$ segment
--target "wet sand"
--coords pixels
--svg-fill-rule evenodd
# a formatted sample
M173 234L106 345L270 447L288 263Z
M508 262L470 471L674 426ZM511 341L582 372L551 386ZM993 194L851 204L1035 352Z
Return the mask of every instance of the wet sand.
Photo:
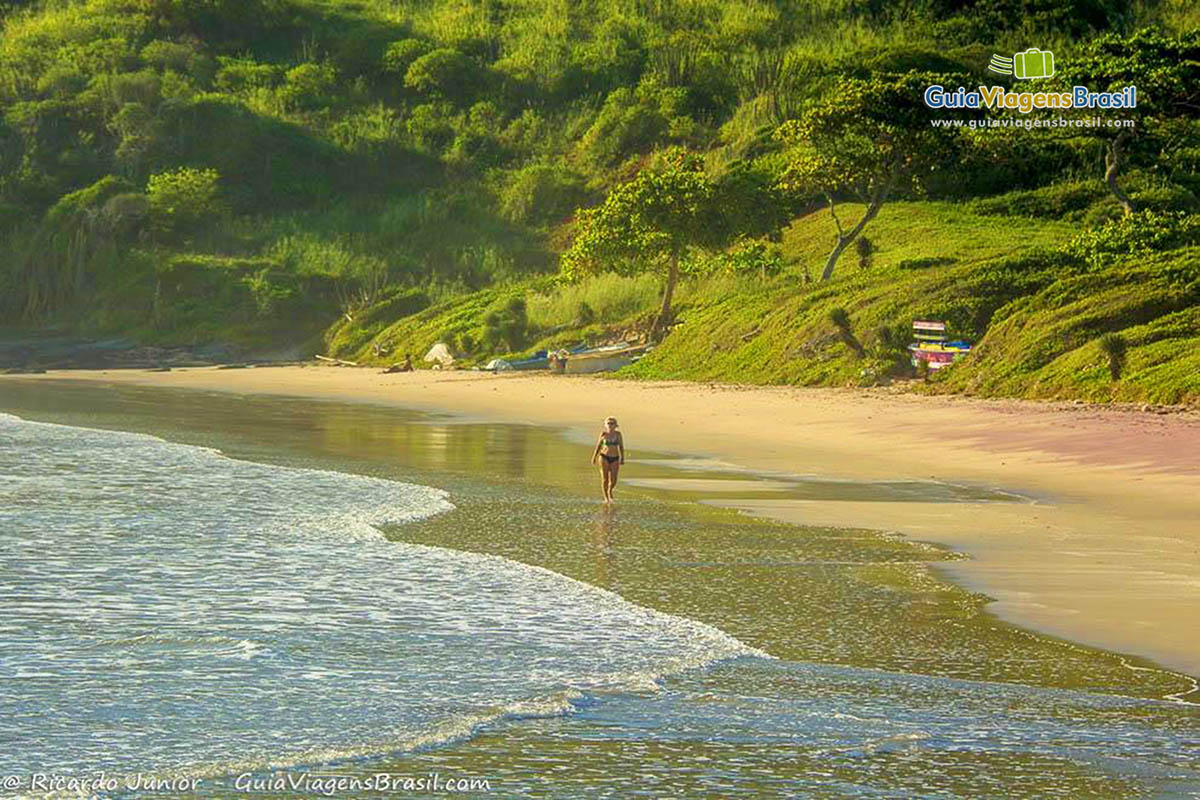
M788 522L892 531L966 551L972 558L939 566L957 581L996 599L990 610L1009 621L1086 644L1145 657L1193 675L1200 674L1200 642L1189 634L1200 614L1200 481L1196 467L1200 444L1200 414L1163 415L1090 407L936 398L854 391L632 382L599 378L440 372L381 375L376 370L320 367L274 367L237 370L197 369L158 373L128 371L55 373L3 380L79 380L381 404L501 422L522 422L570 428L587 449L605 414L618 415L635 460L640 448L692 454L727 469L861 481L936 480L1021 494L1031 502L852 501L773 496L771 483L731 498L719 487L688 481L658 488Z

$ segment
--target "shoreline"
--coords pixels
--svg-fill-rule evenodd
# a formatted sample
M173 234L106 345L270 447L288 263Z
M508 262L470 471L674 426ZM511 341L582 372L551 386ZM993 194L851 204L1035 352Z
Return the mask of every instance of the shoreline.
M1008 622L1069 640L1143 657L1193 676L1200 675L1200 644L1183 635L1200 613L1200 504L1190 498L1200 496L1195 454L1200 452L1200 414L1157 415L1092 407L1055 407L1016 401L990 401L845 390L634 382L592 377L424 371L386 375L372 369L291 366L234 370L182 369L164 373L129 371L60 372L8 378L25 381L80 381L292 397L389 406L503 422L528 423L567 429L590 440L604 415L615 413L631 443L631 466L641 448L690 454L748 470L860 480L932 480L998 489L1032 498L1032 503L867 502L756 498L700 500L789 523L892 531L966 552L972 558L937 566L951 580L996 599L987 609Z

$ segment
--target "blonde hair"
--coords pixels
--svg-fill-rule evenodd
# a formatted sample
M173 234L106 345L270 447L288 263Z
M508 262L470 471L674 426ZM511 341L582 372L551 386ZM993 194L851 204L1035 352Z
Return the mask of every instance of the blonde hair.
M610 421L614 427L619 427L618 422L616 417L612 416L605 417L604 424L607 425Z

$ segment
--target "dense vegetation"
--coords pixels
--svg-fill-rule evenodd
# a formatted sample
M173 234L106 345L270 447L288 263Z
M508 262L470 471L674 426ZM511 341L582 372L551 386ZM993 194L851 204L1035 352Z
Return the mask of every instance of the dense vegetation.
M468 360L650 329L663 340L632 374L758 382L875 383L906 375L902 349L913 316L939 316L980 345L970 360L946 372L933 388L985 393L1163 401L1197 401L1198 197L1200 190L1200 8L1177 0L969 0L770 2L763 0L597 0L590 2L459 0L43 0L0 5L0 237L0 327L128 336L156 344L222 342L277 352L281 343L379 362L445 339ZM930 116L971 120L981 113L931 112L920 103L920 86L1029 85L987 71L989 57L1033 47L1053 50L1062 74L1039 88L1085 83L1098 91L1136 82L1141 95L1133 133L1096 129L932 128Z

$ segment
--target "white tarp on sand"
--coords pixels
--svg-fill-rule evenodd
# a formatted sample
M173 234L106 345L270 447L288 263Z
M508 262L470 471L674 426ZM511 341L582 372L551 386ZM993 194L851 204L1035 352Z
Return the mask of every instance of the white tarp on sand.
M448 347L443 343L438 342L428 351L424 357L424 361L437 363L443 366L449 366L453 364L455 360Z

